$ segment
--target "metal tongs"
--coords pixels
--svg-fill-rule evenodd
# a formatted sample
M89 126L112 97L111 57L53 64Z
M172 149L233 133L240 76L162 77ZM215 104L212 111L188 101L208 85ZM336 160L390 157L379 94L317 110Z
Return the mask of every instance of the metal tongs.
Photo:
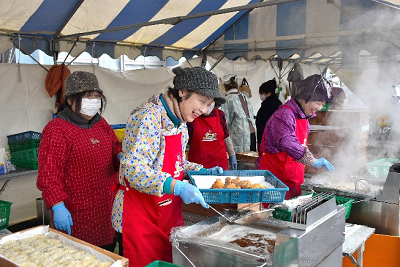
M254 212L250 211L246 212L248 213L242 217L238 219L233 220L224 215L210 205L208 206L230 223L233 224L239 224L241 225L250 224L254 222L259 220L263 220L270 216L272 211L276 210L274 209L266 209L259 211Z
M220 212L210 205L208 206L218 214L228 221L228 222L233 223L235 222L231 219L227 217Z

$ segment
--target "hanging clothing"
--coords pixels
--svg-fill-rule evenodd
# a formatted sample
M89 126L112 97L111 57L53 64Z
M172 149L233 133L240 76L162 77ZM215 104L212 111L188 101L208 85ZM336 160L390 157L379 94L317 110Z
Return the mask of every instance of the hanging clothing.
M65 90L65 83L64 85L65 80L71 73L71 72L68 68L63 62L62 64L53 66L50 68L46 76L45 83L45 87L50 97L53 97L57 93L57 97L56 101L57 105L61 105L64 101L63 94L64 96Z
M122 149L118 144L118 139L110 125L97 114L92 122L87 122L88 128L82 128L73 123L60 118L69 112L63 114L49 122L42 132L40 145L38 151L38 164L39 162L37 185L38 189L42 191L42 195L48 209L57 203L63 201L66 207L70 211L73 222L71 235L97 246L103 246L113 243L115 232L112 226L110 216L115 194L110 188L118 182L118 171L119 167L118 154Z
M220 111L214 108L213 112L215 111L216 116L200 116L195 121L194 127L190 143L190 147L187 160L201 164L206 168L211 168L217 166L221 166L224 170L228 170L228 164L226 147L224 141L226 137L225 136L223 127L221 126Z
M224 111L226 118L230 135L233 143L234 149L236 153L240 153L250 151L251 147L251 138L250 140L251 133L255 134L255 126L254 111L249 99L245 95L241 93L236 89L232 89L227 92L226 98L226 103L221 106L221 109ZM248 107L247 114L244 108L243 109L242 101L244 101Z

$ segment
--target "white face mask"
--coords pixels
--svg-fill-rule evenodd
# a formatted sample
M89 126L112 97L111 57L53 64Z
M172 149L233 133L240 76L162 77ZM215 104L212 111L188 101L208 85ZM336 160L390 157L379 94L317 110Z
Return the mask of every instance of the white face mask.
M98 113L101 107L101 99L94 99L82 98L81 108L80 112L85 115L93 117L96 113Z
M209 116L212 111L213 110L215 106L215 102L213 102L210 106L206 113L204 113L205 116Z
M260 100L263 102L266 98L267 97L263 94L258 95L260 96Z

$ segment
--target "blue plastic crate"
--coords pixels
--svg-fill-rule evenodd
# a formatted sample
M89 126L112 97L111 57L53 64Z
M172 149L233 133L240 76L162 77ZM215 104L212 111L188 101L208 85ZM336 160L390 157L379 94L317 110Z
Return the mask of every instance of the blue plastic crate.
M258 202L265 203L279 203L284 201L285 195L289 188L268 170L231 170L223 172L222 176L241 177L264 176L266 182L268 182L276 188L260 189L203 189L199 188L200 192L202 193L203 197L208 204L239 203L254 203ZM189 171L187 172L190 182L197 187L195 180L191 177L194 175L216 176L216 180L220 176L217 171L204 170L206 171Z
M32 131L26 131L28 132L23 132L7 136L9 144L22 141L34 139L40 139L41 137L41 133L36 132Z
M112 124L114 125L110 125L114 130L117 129L122 129L126 127L126 124Z

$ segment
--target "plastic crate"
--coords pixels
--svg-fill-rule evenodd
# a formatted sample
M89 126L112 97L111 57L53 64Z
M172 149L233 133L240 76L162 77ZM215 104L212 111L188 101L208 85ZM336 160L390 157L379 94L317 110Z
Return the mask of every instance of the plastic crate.
M283 201L286 193L289 189L289 188L268 170L233 170L229 171L224 171L222 175L224 176L241 177L264 176L266 182L267 182L276 188L260 189L203 189L199 188L205 201L209 204L238 203L255 203L259 202L264 203L279 203ZM214 176L218 177L219 175L217 171L204 170L206 171L188 171L187 173L192 184L197 186L194 179L193 180L192 175L201 175Z
M40 143L40 139L32 139L28 140L11 143L9 143L9 146L10 152L14 152L24 150L35 148L38 148Z
M114 130L117 129L121 129L126 127L126 124L112 124L114 125L110 125Z
M11 152L11 159L15 158L13 159L20 161L37 161L38 159L38 148L32 148L30 149L22 150L14 152Z
M13 203L1 200L0 201L0 230L6 229L8 226L9 222L10 210L12 204Z
M386 178L388 174L390 167L400 159L384 158L372 162L366 163L365 167L367 172L371 175L375 177L382 178Z
M18 167L29 169L37 170L38 168L38 161L26 161L18 160L11 158L11 163Z
M348 219L350 215L351 210L354 199L338 196L334 196L336 199L336 204L340 206L340 204L344 206L346 211L345 214L345 219ZM291 217L291 211L289 210L282 209L276 208L273 212L273 217L276 219L284 220L285 221L290 221ZM318 194L319 193L314 193L312 197L315 198ZM332 195L329 199L333 197Z
M180 265L176 265L168 262L158 260L156 261L155 261L145 266L146 267L173 267L175 266L180 267Z
M122 143L125 132L125 128L120 128L122 129L114 129L114 131L116 135L118 138L119 142L121 142Z
M33 139L39 139L40 141L41 133L36 132L32 131L28 131L26 132L22 132L20 133L7 136L9 144L22 141Z

